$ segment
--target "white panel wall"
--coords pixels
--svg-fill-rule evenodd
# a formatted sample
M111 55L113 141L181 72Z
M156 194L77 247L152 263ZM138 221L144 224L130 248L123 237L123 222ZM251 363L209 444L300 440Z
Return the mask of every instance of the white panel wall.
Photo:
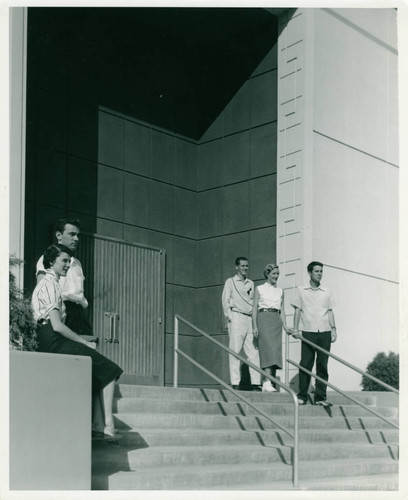
M313 245L314 253L324 262L351 272L358 272L386 280L398 282L398 168L316 134L315 138L313 198Z
M399 351L398 338L399 319L397 314L391 314L398 306L398 285L372 277L342 271L326 266L324 273L324 281L334 291L336 303L335 311L338 331L338 341L332 345L332 350L336 355L365 370L368 364L378 352ZM360 389L361 375L354 372L334 360L329 360L329 367L330 380L333 384L345 389L356 390Z
M287 291L287 314L292 314L290 303L294 285L308 281L306 266L310 260L321 260L325 265L324 283L332 289L337 303L335 312L340 340L332 346L335 353L363 369L379 351L398 351L398 112L396 26L396 11L392 9L300 9L289 19L281 18L282 33L279 40L278 129L278 260L283 271L281 283ZM361 376L353 374L331 359L329 372L331 382L347 390L360 390ZM299 361L299 346L293 341L289 355Z
M314 101L313 237L313 254L327 264L325 281L336 293L339 340L333 348L336 353L364 369L378 351L398 351L398 114L396 27L396 11L392 9L335 9L320 9L315 11L314 28ZM344 370L337 362L331 362L331 381L350 388L358 388L362 376L349 374L344 381ZM357 349L355 339L359 339Z
M305 238L305 228L310 227L310 218L312 214L312 204L306 201L311 198L309 185L312 171L312 164L309 160L312 149L312 115L309 111L313 99L312 72L306 64L312 54L312 40L308 39L308 32L312 31L312 11L298 10L293 14L284 14L280 19L281 34L278 41L278 148L277 171L277 261L281 269L280 285L285 291L285 307L288 318L288 324L292 325L293 309L290 304L297 285L304 281L303 270L307 259L311 252L311 239ZM289 357L298 363L300 355L300 343L289 337ZM288 379L292 381L297 378L298 370L290 365Z
M367 9L371 15L366 19L363 27L356 23L361 17L353 13L353 9L317 9L315 13L314 26L314 130L384 161L398 165L398 128L397 57L396 47L384 42L380 32L396 34L396 12L392 9ZM372 21L369 27L368 18Z

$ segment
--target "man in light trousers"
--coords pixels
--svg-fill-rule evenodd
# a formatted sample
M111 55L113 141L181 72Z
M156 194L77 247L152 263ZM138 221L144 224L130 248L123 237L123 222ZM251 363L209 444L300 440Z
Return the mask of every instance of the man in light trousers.
M254 344L254 338L252 328L252 311L254 288L254 282L247 278L249 265L247 257L238 257L235 261L236 275L226 280L222 295L222 305L224 314L227 320L229 337L229 348L239 354L242 347L247 357L248 361L259 367L259 354L257 349ZM239 387L241 375L240 372L240 360L231 355L229 357L230 378L232 387L237 390ZM252 390L260 391L260 373L249 366L249 370L251 381Z

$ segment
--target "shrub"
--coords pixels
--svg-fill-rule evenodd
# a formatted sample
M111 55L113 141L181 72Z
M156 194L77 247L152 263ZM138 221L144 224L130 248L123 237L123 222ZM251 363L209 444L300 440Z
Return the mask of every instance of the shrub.
M9 345L10 349L16 349L28 351L36 350L37 346L36 331L36 325L33 316L30 299L24 296L24 293L17 287L15 275L13 274L12 269L21 265L23 261L14 256L10 256L9 261Z
M394 388L399 389L399 355L390 351L388 355L384 352L379 352L368 365L366 371L369 374L375 377ZM365 376L363 376L361 384L363 388L363 391L385 391L389 390Z

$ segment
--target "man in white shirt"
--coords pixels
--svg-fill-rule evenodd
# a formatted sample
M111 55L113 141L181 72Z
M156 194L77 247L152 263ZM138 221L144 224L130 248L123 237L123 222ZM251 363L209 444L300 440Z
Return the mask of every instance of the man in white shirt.
M254 338L252 328L252 312L254 288L254 283L247 276L249 266L247 257L238 257L235 261L236 275L226 280L222 295L222 303L223 311L228 323L229 343L229 348L238 354L243 348L248 360L259 367L259 354L254 345ZM229 363L231 384L234 389L238 389L240 382L240 360L231 355L229 357ZM260 373L249 366L252 389L260 392Z
M84 287L83 285L84 277L80 261L72 256L69 270L66 277L61 277L59 282L67 314L65 324L77 334L82 336L89 341L95 341L91 325L89 323L85 310L89 306L84 294ZM74 253L77 247L79 241L80 225L79 221L75 219L59 219L55 225L55 235L58 243L66 246ZM43 257L41 256L37 263L36 270L37 283L45 276L45 270L43 264Z
M295 309L293 334L294 338L299 338L301 334L306 339L329 352L332 342L336 341L337 335L333 310L334 300L329 289L321 286L323 271L323 264L314 260L307 267L310 278L309 284L297 287L297 293L292 303ZM301 358L300 365L309 371L313 368L316 355L316 375L326 381L328 380L328 355L302 341L301 348ZM299 404L303 405L307 403L307 395L311 376L299 369L299 389L298 398ZM325 406L332 406L327 400L327 385L316 379L316 387L314 399L314 404ZM299 331L299 322L301 326L301 331Z

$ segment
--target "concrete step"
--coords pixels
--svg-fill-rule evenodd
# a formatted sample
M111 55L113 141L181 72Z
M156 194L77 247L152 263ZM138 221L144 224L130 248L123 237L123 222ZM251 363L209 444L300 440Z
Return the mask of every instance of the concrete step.
M172 387L147 386L124 384L117 384L115 390L115 397L120 398L129 397L150 399L169 400L211 401L230 402L241 400L233 393L225 389L174 388ZM273 397L275 401L284 402L292 402L291 396L285 392L279 392L271 394L267 393L243 391L238 392L251 401L268 401ZM352 396L359 401L367 405L372 406L376 405L377 397L367 392L362 392L357 395L353 392ZM328 391L328 399L334 404L354 404L347 398L333 391Z
M220 464L202 466L170 467L154 467L132 471L125 471L115 468L93 473L92 489L127 490L187 490L220 489L239 490L243 486L257 485L287 482L289 490L292 477L292 467L281 462L268 463L220 465ZM398 461L382 458L367 458L367 459L320 461L304 462L300 464L299 475L300 485L302 480L318 479L330 477L342 479L345 477L362 476L378 474L396 474L398 470Z
M351 478L320 478L319 481L307 480L303 480L300 489L305 490L344 491L348 490L361 491L397 491L399 488L399 477L397 473L389 473L387 474L367 475Z
M201 446L224 445L230 446L248 444L269 446L274 445L285 445L290 447L293 443L293 439L282 431L247 431L227 429L165 429L139 428L137 432L131 431L124 431L123 439L126 444L132 447L165 446ZM366 431L362 430L316 429L312 430L300 429L299 434L300 443L308 446L315 443L340 443L388 445L398 445L398 431L390 429Z
M263 430L278 429L276 425L261 416L235 416L188 414L180 414L128 413L122 412L115 415L115 424L118 429L136 430L147 427L156 428L173 428L210 429L219 428L224 429ZM376 416L359 417L329 417L321 407L322 415L318 416L304 416L301 407L299 419L300 429L327 429L331 428L357 430L387 429L391 426ZM276 415L272 417L277 423L289 429L293 428L294 421L293 416L289 417ZM397 423L397 419L389 419L393 421Z
M264 446L260 444L256 445L238 445L230 446L226 445L216 446L150 446L143 448L127 443L122 439L117 447L111 449L111 453L107 454L104 445L93 447L93 463L95 467L102 468L110 467L114 464L119 467L124 467L134 471L143 468L174 466L188 467L198 465L250 463L261 463L282 462L290 465L292 458L292 446L276 445ZM349 443L331 443L329 447L327 443L299 446L299 460L305 461L322 460L334 460L350 458L360 458L364 460L370 458L396 459L398 455L397 445L385 445L361 444L351 447Z
M144 398L125 397L114 399L114 412L131 412L162 413L193 413L227 415L253 415L258 414L255 410L245 403L237 402L229 402L177 400L159 400ZM315 405L307 405L301 408L302 415L319 415L326 414L330 416L358 416L371 414L356 404L351 405L336 405L326 409ZM281 399L274 396L268 396L268 400L254 401L256 407L270 415L293 415L294 409L293 403L282 402ZM398 409L394 407L386 407L384 408L375 408L375 411L387 417L398 418Z
M302 479L296 489L289 482L277 482L267 483L263 482L259 484L248 484L240 485L240 490L271 491L299 490L304 491L389 491L397 491L399 488L399 477L397 473L389 473L385 474L366 475L355 477L341 478L335 477L312 479ZM219 490L226 489L219 486L207 488L210 490Z
M253 410L228 390L212 389L153 387L121 384L116 387L115 410L115 424L124 435L117 441L93 441L93 489L128 490L292 490L292 472L293 438ZM398 430L333 391L329 391L328 398L335 406L329 408L307 405L299 408L299 490L396 490L398 486L398 467L399 439ZM246 397L278 423L292 431L294 422L292 397L284 392L269 394L254 392L241 392ZM369 393L352 393L353 397L370 406L393 422L398 423L398 409L385 401L385 407L376 407L377 397Z

